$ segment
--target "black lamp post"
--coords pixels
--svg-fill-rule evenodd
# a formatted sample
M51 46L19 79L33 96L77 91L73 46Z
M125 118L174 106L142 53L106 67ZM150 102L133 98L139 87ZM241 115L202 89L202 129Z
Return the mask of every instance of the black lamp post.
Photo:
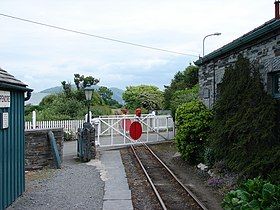
M88 86L84 88L86 98L88 105L87 121L89 124L90 122L90 102L92 98L92 94L94 90L95 89L91 86Z

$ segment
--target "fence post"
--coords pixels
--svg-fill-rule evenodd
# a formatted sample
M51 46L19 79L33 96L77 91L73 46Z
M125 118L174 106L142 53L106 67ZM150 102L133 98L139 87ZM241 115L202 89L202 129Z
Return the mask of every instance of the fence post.
M91 123L86 122L85 124L84 122L83 128L81 132L81 137L79 145L79 156L82 161L89 161L90 159L94 159L96 155L95 138L95 129L91 124Z
M36 111L33 111L32 114L32 128L35 129L36 129Z

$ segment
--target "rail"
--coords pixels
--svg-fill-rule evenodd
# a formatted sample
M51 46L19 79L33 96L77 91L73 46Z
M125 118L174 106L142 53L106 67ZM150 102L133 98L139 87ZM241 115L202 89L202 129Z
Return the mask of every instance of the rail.
M193 200L201 209L206 210L207 210L206 206L193 194L191 190L182 183L178 178L168 167L152 150L147 144L144 143L142 144L150 153L169 173L174 179L182 188ZM160 194L148 173L141 160L137 154L134 146L132 145L131 144L131 148L138 162L147 178L155 194L161 205L164 210L167 209L166 205L163 200Z

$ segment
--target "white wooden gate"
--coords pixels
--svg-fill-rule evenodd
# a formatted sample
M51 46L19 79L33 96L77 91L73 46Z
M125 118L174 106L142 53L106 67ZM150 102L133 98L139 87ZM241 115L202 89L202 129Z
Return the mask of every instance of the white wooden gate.
M97 139L96 144L101 147L114 146L118 146L134 144L145 142L150 142L168 140L172 139L174 136L174 125L172 117L169 115L157 115L150 114L146 115L142 115L141 117L137 117L133 115L123 115L101 116L98 118L93 119L92 123L96 124ZM133 122L138 121L142 126L142 136L138 140L134 140L130 137L129 128L129 123L125 122Z

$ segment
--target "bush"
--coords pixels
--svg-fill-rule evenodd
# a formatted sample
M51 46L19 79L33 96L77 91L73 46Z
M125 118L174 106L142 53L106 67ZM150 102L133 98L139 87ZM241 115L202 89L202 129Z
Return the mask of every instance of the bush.
M191 163L196 163L203 160L204 149L208 135L210 126L210 123L212 115L211 111L206 108L202 102L198 100L195 100L188 103L182 104L184 105L179 106L176 112L176 117L177 133L175 139L178 150L181 154L183 159L188 161Z
M223 80L220 86L220 95L214 106L214 117L211 132L211 144L216 160L224 160L230 170L240 173L249 177L261 176L266 177L280 167L279 158L280 160L280 144L277 131L277 120L276 107L274 99L264 91L264 88L259 73L258 65L252 65L249 61L240 55L234 67L226 68Z
M247 180L238 190L231 191L227 194L224 199L222 205L224 209L249 209L247 210L254 209L268 209L273 210L280 209L280 185L274 185L267 181L265 181L259 178L252 179Z

